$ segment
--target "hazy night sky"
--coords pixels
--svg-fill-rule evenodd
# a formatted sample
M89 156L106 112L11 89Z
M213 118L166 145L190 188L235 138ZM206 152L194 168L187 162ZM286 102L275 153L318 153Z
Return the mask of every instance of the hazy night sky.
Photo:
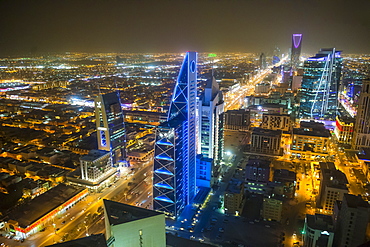
M104 0L97 1L61 0L35 1L0 0L0 55L13 54L28 54L32 52L119 52L183 52L189 50L195 50L201 52L271 52L276 45L285 53L291 44L291 34L296 33L303 33L302 52L315 53L320 47L334 47L347 53L370 53L370 0L364 0L187 0L151 0L122 0L118 1Z

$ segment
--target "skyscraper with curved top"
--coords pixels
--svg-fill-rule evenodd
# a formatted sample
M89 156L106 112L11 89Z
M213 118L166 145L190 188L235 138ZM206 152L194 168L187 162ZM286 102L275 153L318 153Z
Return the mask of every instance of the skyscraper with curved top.
M168 214L176 217L180 214L184 207L190 203L196 193L196 176L195 172L196 160L196 110L197 76L197 52L187 52L184 59L175 87L169 109L167 121L158 126L156 132L156 138L154 158L153 187L153 205L155 210L162 211Z
M302 34L293 34L292 36L292 40L291 57L291 66L293 67L293 71L294 70L298 67L300 59L301 52L302 38Z
M114 166L118 166L119 163L124 161L126 156L125 149L125 130L123 113L120 102L119 91L105 94L100 94L96 97L95 102L95 111L97 132L98 142L98 149L103 150L110 151L112 156L112 162Z

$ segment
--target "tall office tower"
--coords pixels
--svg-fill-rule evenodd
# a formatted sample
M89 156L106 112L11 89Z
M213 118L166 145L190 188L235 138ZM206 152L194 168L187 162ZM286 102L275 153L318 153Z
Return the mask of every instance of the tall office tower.
M308 119L316 119L335 120L337 114L338 96L338 90L341 78L342 59L339 51L336 51L334 47L329 49L321 49L316 56L308 58L304 63L304 71L300 93L301 100L299 113L301 118Z
M112 92L103 95L99 94L95 100L95 111L97 131L98 143L98 149L103 150L110 151L112 155L112 161L114 166L118 166L120 162L124 161L126 155L125 148L125 130L123 114L120 101L119 92Z
M363 81L362 88L360 95L360 99L359 100L355 126L353 140L353 148L358 149L365 147L370 147L370 79Z
M197 52L187 52L185 57L179 74L170 105L167 121L158 126L156 132L156 138L154 158L153 187L153 205L154 209L167 213L175 217L179 216L184 207L190 203L196 193L196 176L195 172L196 160L196 100L197 78Z
M291 65L293 68L293 70L296 70L299 64L300 60L301 50L302 38L302 34L293 34L292 39L291 57Z
M334 217L336 229L335 230L335 241L334 239L335 246L352 247L360 246L365 240L367 227L370 217L370 205L359 196L352 195L348 194L344 194L343 201L336 201L334 212Z
M222 158L223 156L223 146L224 112L224 104L222 95L222 91L219 90L219 86L214 77L208 81L203 94L200 101L198 110L199 114L199 125L198 143L199 147L198 149L203 156L214 159L217 164Z
M266 69L267 67L266 59L266 55L263 53L261 53L259 60L260 65L260 69Z

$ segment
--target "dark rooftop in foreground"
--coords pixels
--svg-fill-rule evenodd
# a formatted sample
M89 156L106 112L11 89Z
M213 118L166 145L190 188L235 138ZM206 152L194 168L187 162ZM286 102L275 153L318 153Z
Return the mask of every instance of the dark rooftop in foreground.
M104 199L104 206L108 215L108 218L110 225L117 225L132 221L138 220L163 214L163 213L158 212L151 210L133 206L126 204L108 200Z
M331 216L327 215L318 214L312 215L307 214L306 216L307 222L308 228L309 226L312 230L313 229L332 232L333 230L333 220Z
M166 246L171 247L202 247L213 246L217 246L215 245L205 243L201 243L198 241L196 241L179 237L175 236L171 234L166 234Z
M363 200L361 196L357 196L350 194L344 194L345 199L347 203L348 207L353 208L357 208L361 207L366 208L370 208L370 206L367 202Z
M35 198L31 201L21 206L16 208L8 213L5 217L8 219L13 220L18 222L20 227L25 228L29 226L34 222L59 206L79 193L85 189L83 188L78 188L63 184L60 184L55 187L51 189L43 194Z
M106 242L104 234L100 233L102 234L93 235L86 237L69 241L52 245L46 246L49 247L108 247Z

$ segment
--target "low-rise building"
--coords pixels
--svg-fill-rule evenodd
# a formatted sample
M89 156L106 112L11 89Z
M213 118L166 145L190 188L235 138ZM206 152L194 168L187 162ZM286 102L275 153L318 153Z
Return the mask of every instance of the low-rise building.
M225 211L229 214L235 215L239 215L242 213L244 196L244 189L243 182L238 180L231 180L231 183L229 183L228 187L224 193L224 205Z
M264 197L263 201L262 214L263 219L276 221L280 223L282 216L283 202L283 198L281 196L273 195L269 195Z
M261 128L266 129L277 130L290 131L292 127L291 119L290 115L286 114L275 114L269 113L271 114L263 113L262 120L262 122L260 126Z
M252 132L251 139L250 151L256 153L266 154L273 155L282 155L281 141L282 131L280 130L271 130L259 128L254 128Z
M347 144L351 144L354 130L355 119L353 118L345 117L341 116L337 116L336 119L336 125L334 131L334 132L339 143Z
M270 167L271 162L269 160L259 159L249 159L246 165L245 170L245 178L247 181L258 182L262 182L266 183L270 181L271 181L272 172L271 171L271 165Z
M308 122L301 121L300 128L294 128L293 131L292 143L290 147L292 156L297 157L303 159L313 159L330 155L329 154L329 143L331 136L330 131L325 128L324 124L312 121Z
M79 201L88 195L88 190L80 187L75 187L63 184L60 184L37 197L36 197L28 203L15 208L7 213L3 218L3 220L0 225L3 226L2 230L12 235L24 239L46 227L52 221L55 216L63 214L67 210L74 206Z

